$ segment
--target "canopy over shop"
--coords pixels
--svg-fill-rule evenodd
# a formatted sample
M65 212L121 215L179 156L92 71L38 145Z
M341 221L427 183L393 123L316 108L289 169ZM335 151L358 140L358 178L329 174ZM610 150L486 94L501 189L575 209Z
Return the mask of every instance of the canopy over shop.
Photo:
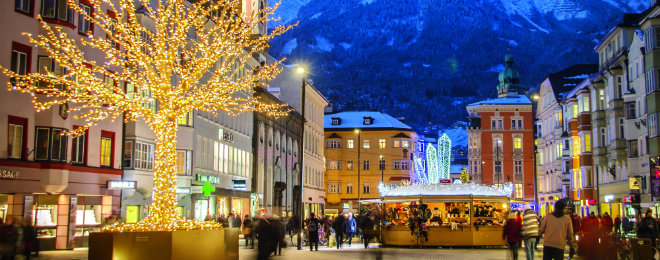
M501 188L470 183L452 184L428 184L414 183L397 186L379 186L380 201L365 201L365 203L379 203L383 218L382 239L383 245L400 246L497 246L506 244L502 237L503 226L510 209L510 197L514 188L510 183Z

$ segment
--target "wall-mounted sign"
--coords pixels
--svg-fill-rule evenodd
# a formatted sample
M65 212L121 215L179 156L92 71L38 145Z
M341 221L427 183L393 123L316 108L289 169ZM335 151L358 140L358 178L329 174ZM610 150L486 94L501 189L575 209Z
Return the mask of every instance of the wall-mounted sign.
M137 183L136 181L132 181L112 180L108 180L107 183L107 188L110 189L135 189L137 185Z
M195 181L200 182L209 182L213 184L220 184L220 178L217 176L213 176L198 174L196 174L195 177Z
M193 186L191 187L191 191L193 194L197 194L202 193L202 186Z
M243 189L247 188L247 181L245 180L232 180L233 184L233 188L236 189Z
M219 128L219 136L218 138L225 141L229 142L233 142L234 140L234 138L233 133L232 133L221 128L220 130Z
M176 193L179 194L191 194L192 192L191 193L191 188L187 187L176 187Z
M439 182L441 184L451 184L452 180L451 182L451 179L440 179Z
M639 190L641 187L641 182L640 177L629 177L629 188L632 190Z
M0 170L0 179L17 179L19 174L19 171L17 170Z

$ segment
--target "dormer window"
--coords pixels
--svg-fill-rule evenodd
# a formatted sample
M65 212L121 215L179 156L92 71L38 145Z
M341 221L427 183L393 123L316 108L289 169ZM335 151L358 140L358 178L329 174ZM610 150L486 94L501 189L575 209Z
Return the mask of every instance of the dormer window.
M363 117L363 121L364 119L363 124L365 125L369 125L373 124L373 122L374 118L370 117Z
M340 125L341 123L341 118L337 117L333 117L332 119L332 123L330 124L335 125Z

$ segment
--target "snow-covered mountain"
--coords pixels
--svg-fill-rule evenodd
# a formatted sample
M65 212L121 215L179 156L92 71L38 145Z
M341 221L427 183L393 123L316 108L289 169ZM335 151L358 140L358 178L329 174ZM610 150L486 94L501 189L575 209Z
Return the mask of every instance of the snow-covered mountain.
M272 41L270 52L275 57L287 57L289 62L304 63L310 67L315 85L340 109L379 109L392 115L407 117L410 124L418 128L438 124L447 126L466 117L465 105L479 99L496 96L497 72L502 69L504 56L508 51L516 57L514 67L519 70L524 86L537 87L545 76L575 63L597 63L592 47L615 25L620 22L623 13L640 12L649 6L649 0L385 0L283 0L275 15L282 17L281 23L291 24L300 21L299 26Z

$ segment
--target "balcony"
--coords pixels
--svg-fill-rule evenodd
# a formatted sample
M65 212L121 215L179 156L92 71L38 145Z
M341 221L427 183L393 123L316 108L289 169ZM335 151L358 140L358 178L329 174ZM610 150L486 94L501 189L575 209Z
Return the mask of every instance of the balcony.
M603 110L595 110L597 111L593 111L591 115L592 117L592 122L595 121L602 121L606 120L606 112Z
M609 108L608 111L614 111L623 110L624 108L624 100L622 99L613 99L615 100L610 100L609 104ZM624 116L623 114L619 116Z

